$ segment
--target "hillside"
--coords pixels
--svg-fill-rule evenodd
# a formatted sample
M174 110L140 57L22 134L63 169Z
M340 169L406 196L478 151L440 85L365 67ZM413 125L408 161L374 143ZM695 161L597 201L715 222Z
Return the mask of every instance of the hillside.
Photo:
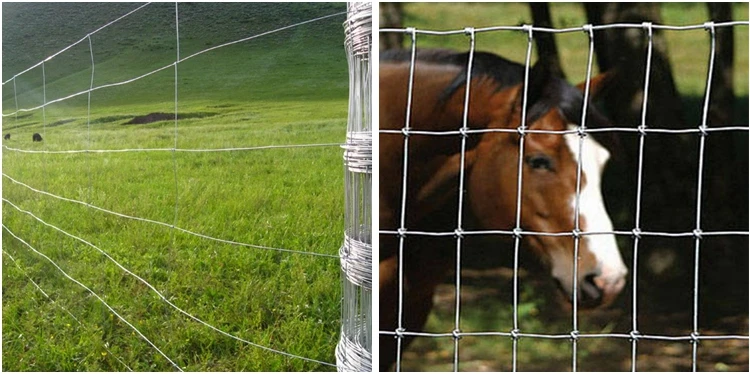
M284 92L295 90L294 98L312 95L322 98L343 98L346 94L346 63L343 47L343 14L213 51L180 64L180 79L202 91L218 99L271 95L284 99ZM3 3L3 81L86 36L90 32L140 6L134 3ZM176 57L175 6L170 3L150 4L91 36L95 69L94 86L118 82L138 76L173 63ZM315 3L187 3L179 5L179 28L180 54L182 58L214 46L345 10L345 4ZM45 64L48 101L87 89L91 79L91 53L85 40ZM40 105L42 72L39 66L18 78L19 107ZM169 69L153 77L150 86L173 86L173 70ZM105 101L105 105L122 105L138 96L147 102L158 99L152 95L124 95L120 91L118 101ZM12 84L3 86L3 103L5 110L14 106ZM244 84L232 91L216 92L221 88L237 86L239 82ZM98 93L98 97L108 98L108 93ZM245 91L250 86L254 87L252 93Z

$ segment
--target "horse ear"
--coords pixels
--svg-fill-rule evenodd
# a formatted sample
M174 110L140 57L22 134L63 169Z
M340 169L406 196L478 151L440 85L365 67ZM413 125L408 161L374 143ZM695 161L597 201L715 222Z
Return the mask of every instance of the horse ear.
M590 97L595 98L601 95L605 92L612 86L614 81L618 75L617 69L613 69L606 72L601 73L596 76L591 78L590 83ZM581 92L585 92L586 85L586 81L583 81L576 86Z
M545 89L553 77L551 70L548 65L540 62L537 62L531 69L529 73L528 102L529 107L538 101L543 95Z
M529 108L543 96L545 88L549 83L552 76L549 68L544 64L538 62L529 70L529 77L527 95L527 107ZM517 88L514 104L515 108L520 111L523 104L524 85L522 82Z
M455 192L457 188L461 169L461 154L459 153L448 157L430 179L424 185L418 192L416 200L422 202L429 201L431 206L438 206L444 201L452 196ZM466 171L471 169L476 158L476 149L466 150L463 165Z

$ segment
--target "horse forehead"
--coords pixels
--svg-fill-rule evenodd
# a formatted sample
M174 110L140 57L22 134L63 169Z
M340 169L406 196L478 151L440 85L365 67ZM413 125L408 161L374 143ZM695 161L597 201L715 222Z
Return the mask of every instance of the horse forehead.
M588 137L584 142L582 159L583 157L583 171L587 173L600 173L611 155L608 150L593 138ZM580 139L578 133L564 134L565 142L577 163L581 161L581 156L579 153L580 145L579 147ZM573 125L568 125L568 130L575 130L577 126Z

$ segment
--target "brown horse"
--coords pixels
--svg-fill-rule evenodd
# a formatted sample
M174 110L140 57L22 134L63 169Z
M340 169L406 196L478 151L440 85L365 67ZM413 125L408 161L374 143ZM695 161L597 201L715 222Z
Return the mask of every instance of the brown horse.
M567 233L571 235L542 235L524 234L522 243L546 264L564 292L570 295L576 284L579 305L591 307L610 303L624 286L627 271L612 234L580 235L577 280L573 280L575 214L579 134L531 133L524 134L520 227L526 232ZM462 134L437 136L411 133L408 140L405 227L403 247L403 316L401 325L406 332L420 331L432 307L434 289L456 265L456 238L412 234L408 232L454 232L458 226L458 189L462 166L461 155ZM400 132L405 127L410 66L403 55L380 63L380 130L380 160L380 230L380 281L380 330L394 332L398 327L399 255L405 135ZM463 230L514 230L516 223L519 153L521 132L516 131L465 134ZM463 125L466 79L465 56L444 52L428 53L416 57L409 131L458 131ZM523 108L523 66L487 53L476 53L472 74L467 120L469 129L519 129ZM549 75L544 68L535 67L530 71L526 124L528 130L566 131L581 121L583 98L580 87L573 87L563 80ZM583 232L612 232L612 224L604 206L600 190L600 176L609 153L590 136L584 142L579 204L579 229ZM382 334L380 340L380 370L388 370L396 358L396 340L393 334ZM589 105L587 124L607 125L606 119ZM589 82L592 96L603 86L603 74Z

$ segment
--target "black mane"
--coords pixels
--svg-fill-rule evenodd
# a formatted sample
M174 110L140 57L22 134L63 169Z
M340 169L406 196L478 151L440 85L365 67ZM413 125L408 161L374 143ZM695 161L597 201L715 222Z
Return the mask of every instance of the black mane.
M583 93L558 76L554 76L541 64L537 64L531 70L529 78L527 122L532 123L556 106L570 123L579 124L581 120L583 103ZM486 76L492 79L498 83L498 91L524 82L525 66L488 52L476 51L474 55L472 69L472 77ZM451 83L441 94L441 100L446 101L460 88L466 84L469 53L442 49L424 49L417 50L416 61L454 65L462 68L460 72ZM380 56L381 61L405 62L411 60L411 51L400 49L381 51ZM593 105L589 105L588 111L587 126L600 127L606 126L609 122Z

